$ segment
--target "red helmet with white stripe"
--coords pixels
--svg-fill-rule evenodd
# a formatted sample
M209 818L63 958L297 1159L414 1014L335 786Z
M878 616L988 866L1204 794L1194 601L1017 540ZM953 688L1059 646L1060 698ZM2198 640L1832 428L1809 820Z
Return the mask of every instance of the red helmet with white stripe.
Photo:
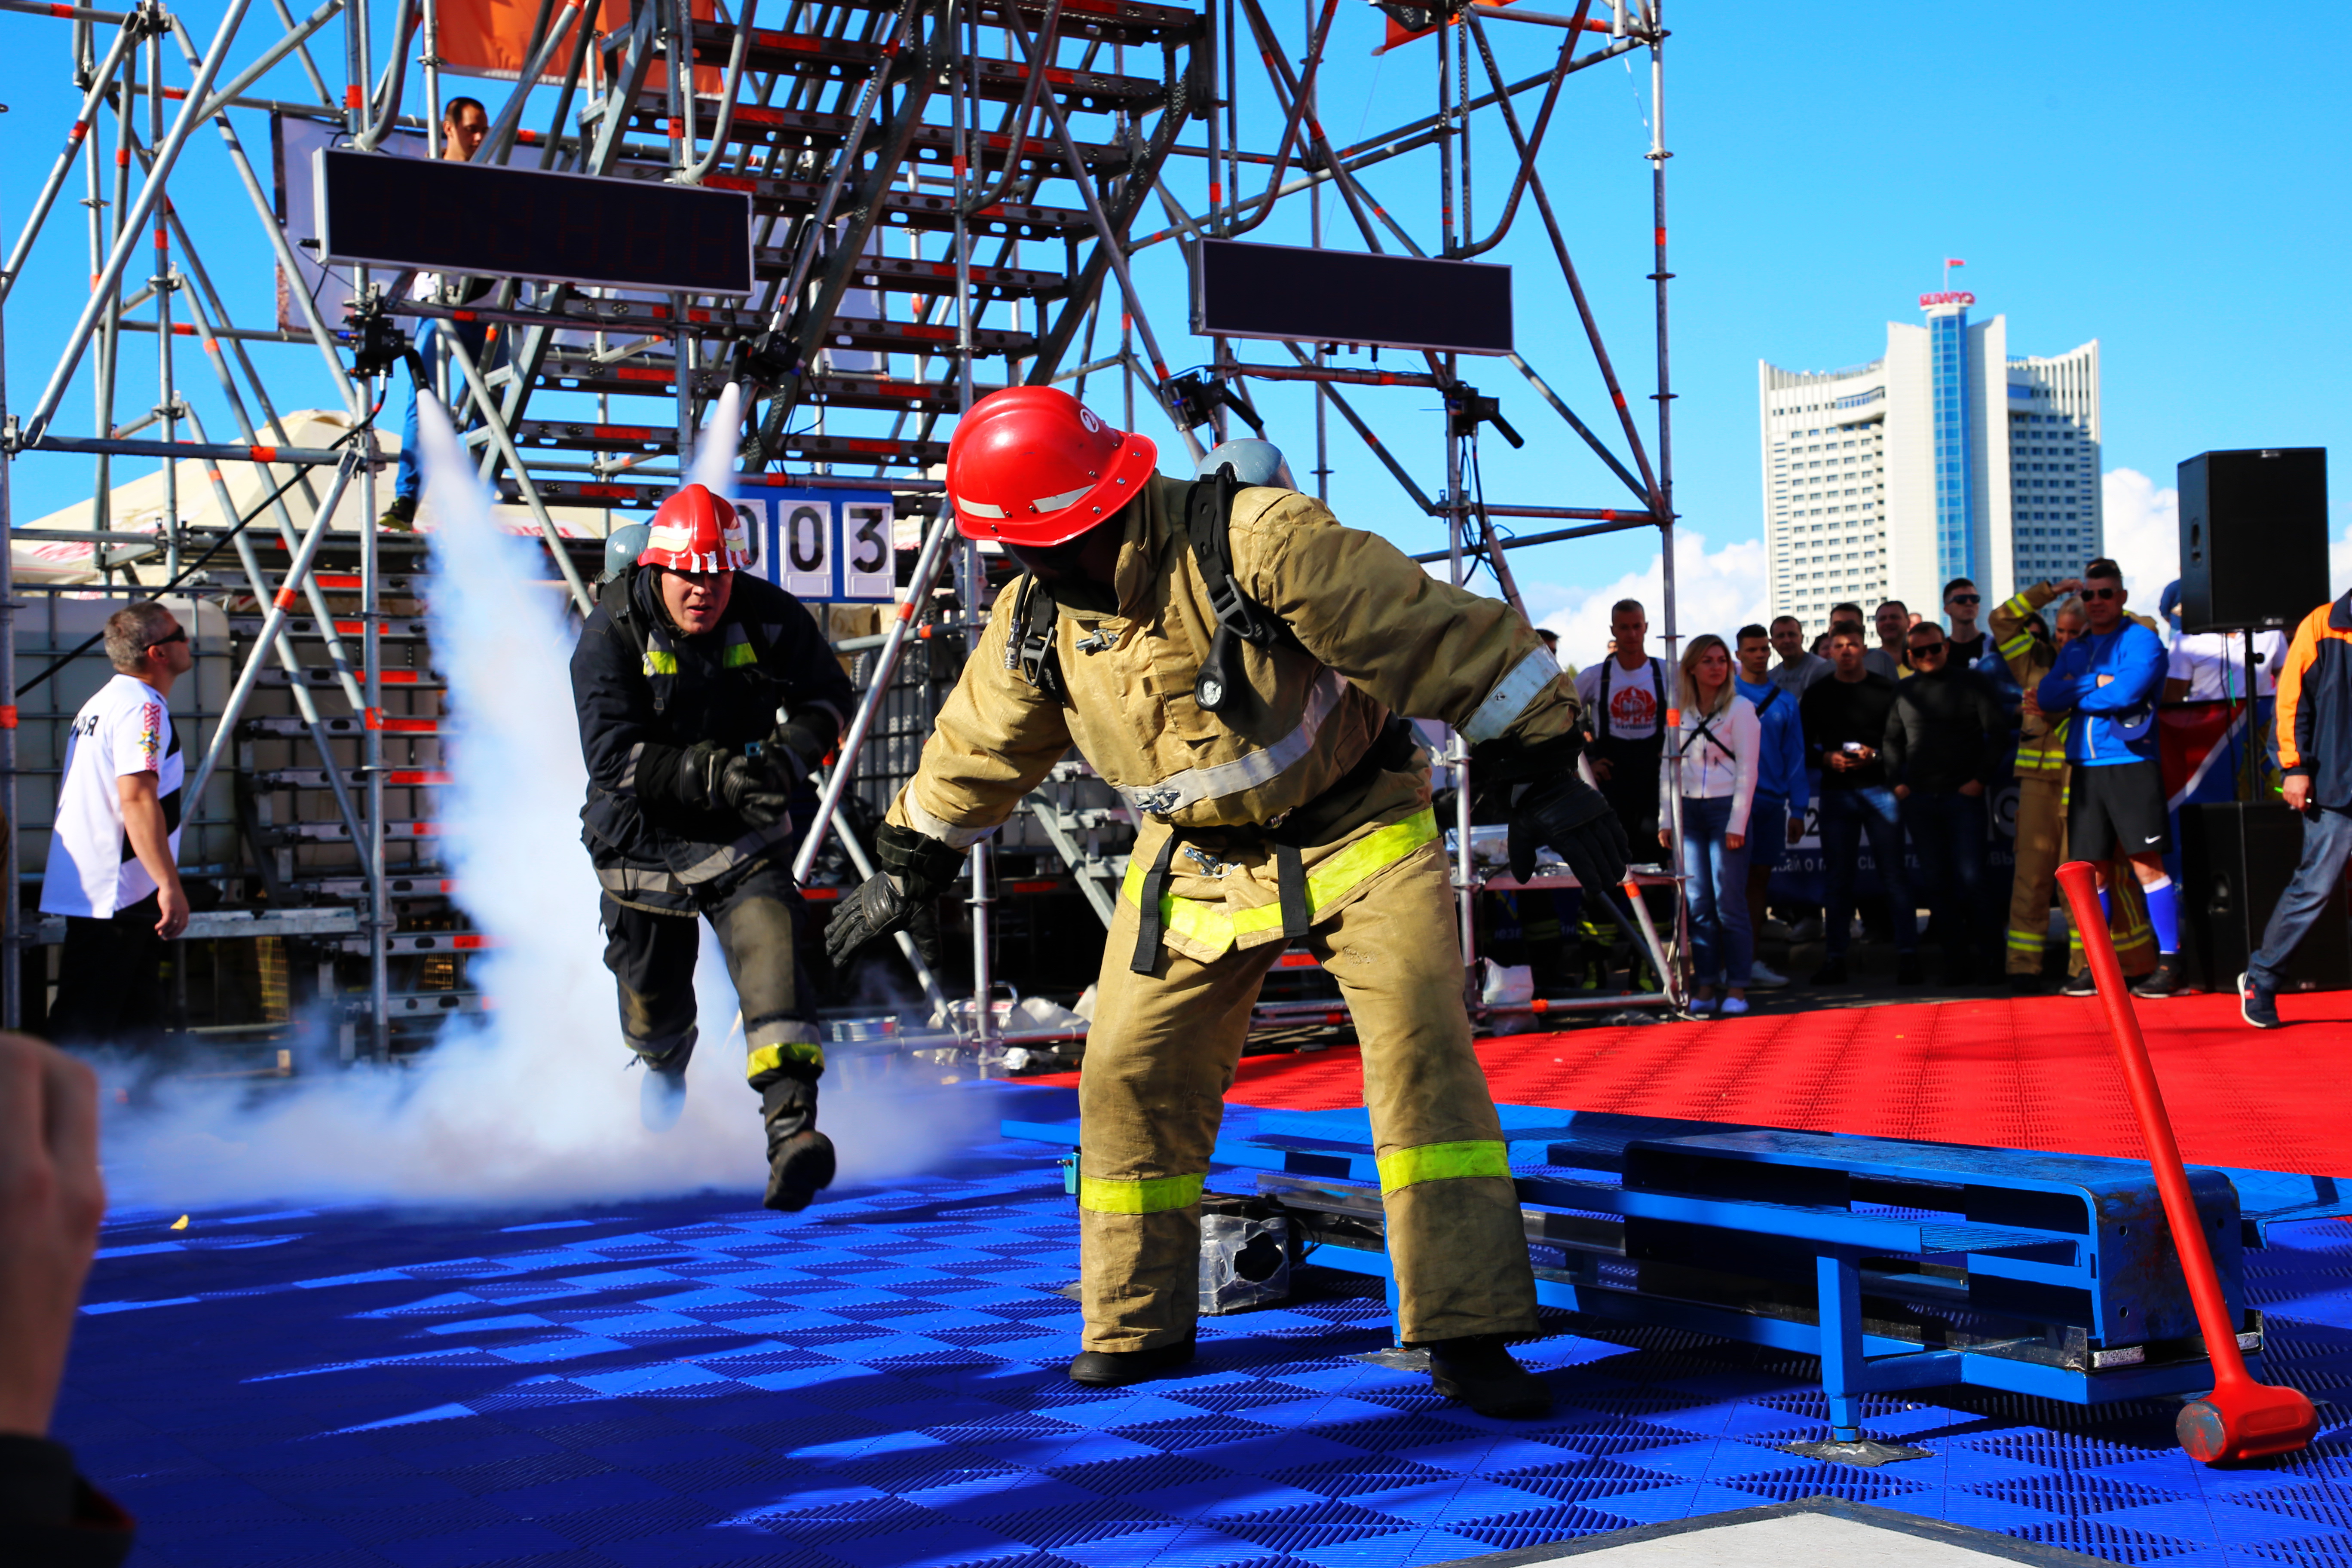
M1040 548L1066 543L1107 520L1143 489L1156 464L1156 444L1139 433L1118 431L1065 392L1050 386L1024 385L1001 389L977 402L958 424L947 456L946 482L960 530L967 538Z
M743 520L733 505L701 484L688 484L663 502L651 521L648 540L637 558L638 563L661 566L685 573L705 574L746 569L752 562L751 543Z

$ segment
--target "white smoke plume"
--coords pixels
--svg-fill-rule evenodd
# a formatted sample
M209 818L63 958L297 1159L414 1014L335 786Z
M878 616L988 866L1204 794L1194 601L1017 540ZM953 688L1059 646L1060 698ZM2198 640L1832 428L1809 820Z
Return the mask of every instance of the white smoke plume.
M741 384L730 381L715 402L696 443L686 472L688 483L700 483L725 500L734 499L741 421Z
M469 982L497 1002L485 1016L450 1020L437 1044L400 1069L363 1066L262 1094L166 1079L152 1112L119 1112L109 1131L109 1179L118 1200L183 1207L266 1198L505 1205L654 1197L708 1189L755 1193L765 1181L764 1143L757 1100L743 1083L737 1003L707 925L698 976L701 1032L683 1119L663 1132L646 1130L638 1115L640 1077L619 1037L613 980L603 965L598 886L578 830L585 777L567 669L574 636L534 541L501 531L438 404L427 397L419 412L425 467L436 502L430 608L436 658L449 682L443 844L466 910L499 945L469 961ZM840 1148L843 1183L890 1178L929 1166L988 1135L992 1095L888 1079L845 1086L837 1071L824 1081L819 1122Z

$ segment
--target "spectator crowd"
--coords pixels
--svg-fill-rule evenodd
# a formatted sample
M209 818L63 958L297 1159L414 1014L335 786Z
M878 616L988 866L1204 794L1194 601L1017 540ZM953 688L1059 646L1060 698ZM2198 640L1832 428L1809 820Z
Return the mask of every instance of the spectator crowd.
M2093 993L2079 933L2070 933L2063 976L2047 975L2057 866L2070 858L2094 864L2111 936L2137 996L2165 998L2182 989L2180 893L2166 868L2173 834L2158 749L2159 704L2247 697L2246 640L2234 636L2180 634L2178 584L2167 589L2154 618L2134 611L2117 563L2101 557L2074 578L2035 584L1992 606L1966 577L1946 584L1938 616L1894 602L1837 605L1817 632L1794 616L1688 637L1677 660L1650 656L1645 606L1632 599L1612 605L1609 648L1577 674L1594 779L1636 847L1654 844L1663 862L1679 841L1693 1009L1723 1016L1747 1012L1750 989L1853 986L1856 932L1893 947L1893 983ZM1622 966L1635 990L1654 988L1644 943L1601 898L1555 917L1522 908L1521 932L1538 984L1608 989ZM2342 627L2309 629L2320 651L2307 658L2276 632L2253 640L2255 695L2271 698L2285 672L2326 665L2352 644L2350 614ZM2308 759L2298 785L2285 706L2278 721L2288 804L2305 810L2322 763ZM2352 752L2352 728L2305 713L2305 753ZM1766 939L1820 954L1795 977L1775 971L1760 955ZM2323 822L2319 858L2352 856L2352 816ZM1819 853L1800 873L1771 887L1785 851L1812 838ZM2274 987L2283 952L2241 988ZM2323 870L2294 912L2325 895ZM2003 836L2014 846L2007 868L1993 855ZM1662 931L1673 909L1650 905ZM2340 761L2352 795L2352 754Z

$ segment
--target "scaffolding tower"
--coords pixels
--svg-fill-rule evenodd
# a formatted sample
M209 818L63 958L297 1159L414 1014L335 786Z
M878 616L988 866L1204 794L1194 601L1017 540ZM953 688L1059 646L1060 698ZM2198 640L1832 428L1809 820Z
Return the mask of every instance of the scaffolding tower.
M1578 0L1565 16L1499 0L1377 1L1392 43L1434 37L1434 96L1400 123L1342 146L1317 111L1339 0L1279 21L1255 0L541 0L506 70L477 161L748 193L758 286L750 298L652 295L572 284L325 271L312 256L299 151L318 143L440 157L454 27L438 0L226 3L211 27L155 0L130 11L0 0L0 11L52 19L81 105L32 208L1 231L0 339L50 367L17 403L0 371L0 515L14 546L88 547L76 571L18 582L16 551L0 552L0 806L11 824L0 912L0 1013L25 1016L24 958L46 934L24 911L21 840L47 823L35 788L72 707L52 679L39 707L20 709L16 656L30 607L57 626L60 597L180 595L208 607L225 671L180 721L191 747L188 826L222 892L211 935L297 937L325 953L317 984L346 1015L345 1054L391 1052L404 1023L476 1006L458 966L476 946L432 852L441 712L422 619L419 536L383 526L388 405L407 389L371 344L370 315L419 338L486 483L533 528L583 615L610 514L649 510L680 480L682 454L730 382L748 395L737 481L743 492L835 492L880 502L890 528L897 613L827 622L866 690L794 867L814 895L866 869L857 834L905 778L1003 567L955 538L939 475L956 416L997 385L1066 382L1148 430L1170 425L1197 458L1254 382L1307 384L1314 393L1315 489L1327 491L1334 412L1420 513L1443 523L1451 580L1483 571L1517 605L1508 549L1643 528L1661 539L1665 647L1676 647L1661 0ZM1575 312L1608 410L1590 422L1519 353L1510 368L1627 493L1577 506L1486 499L1475 456L1496 405L1465 383L1460 353L1420 353L1410 370L1360 363L1342 343L1207 342L1200 371L1172 374L1169 301L1139 291L1133 258L1158 247L1239 237L1301 207L1314 246L1459 260L1491 253L1532 207L1558 279L1518 289L1519 317ZM1570 76L1629 55L1646 56L1656 409L1644 419L1611 355L1538 162ZM1132 817L1074 760L1031 799L1021 831L971 858L971 995L961 1027L990 1044L1000 853L1029 852L1108 925ZM7 471L27 460L91 465L88 528L28 530L11 513ZM69 326L16 292L31 258L79 243L92 286ZM257 224L277 273L266 325L255 279L206 269L217 230ZM1373 187L1434 169L1436 227L1419 234ZM200 158L221 159L243 203L173 201ZM1465 789L1456 854L1465 954L1479 887ZM1442 395L1442 423L1378 404L1385 387ZM137 518L115 515L126 473L160 481ZM1401 454L1443 449L1444 483L1433 496ZM20 712L48 725L38 758L19 752ZM940 980L906 950L933 1005L955 1018ZM262 128L275 157L267 180L247 147ZM87 370L90 406L68 408L69 387ZM319 384L334 406L296 413ZM184 349L203 352L192 397ZM1245 147L1244 125L1280 132Z

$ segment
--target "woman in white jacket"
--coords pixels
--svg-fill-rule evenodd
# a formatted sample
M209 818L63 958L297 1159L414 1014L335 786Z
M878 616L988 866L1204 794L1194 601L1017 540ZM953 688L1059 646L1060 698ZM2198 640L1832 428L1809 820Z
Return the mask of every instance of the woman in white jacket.
M1736 691L1731 655L1722 637L1707 633L1692 639L1681 660L1679 680L1680 726L1670 733L1662 761L1662 796L1673 789L1675 762L1679 759L1685 889L1688 906L1694 979L1694 1009L1703 1016L1716 1012L1718 984L1726 990L1719 1010L1725 1016L1745 1015L1754 946L1745 896L1748 868L1748 825L1760 753L1760 724L1753 705ZM1668 834L1660 832L1661 844L1671 847Z

